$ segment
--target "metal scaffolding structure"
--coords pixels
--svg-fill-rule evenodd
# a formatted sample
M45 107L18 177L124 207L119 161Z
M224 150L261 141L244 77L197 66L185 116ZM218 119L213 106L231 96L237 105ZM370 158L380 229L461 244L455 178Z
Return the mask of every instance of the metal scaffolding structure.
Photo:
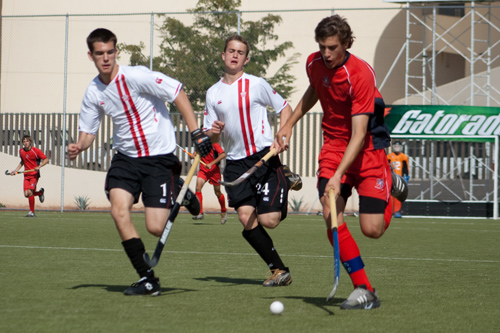
M404 54L405 62L404 100L406 104L439 105L463 105L500 106L500 91L492 83L493 70L500 65L500 5L494 6L495 0L480 1L412 0L407 1L385 0L383 1L405 5L406 15L406 40L388 74L395 68L396 63ZM462 81L451 94L448 89L446 94L441 93L438 88L446 75L456 75L444 82ZM447 73L439 74L445 66L439 59L451 55L457 61L463 61L450 65ZM463 76L457 75L459 71Z

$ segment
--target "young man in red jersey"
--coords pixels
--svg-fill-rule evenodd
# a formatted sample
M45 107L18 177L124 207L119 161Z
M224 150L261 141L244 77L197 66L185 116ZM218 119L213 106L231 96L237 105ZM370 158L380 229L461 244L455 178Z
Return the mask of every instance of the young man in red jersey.
M330 242L334 243L331 228L331 213L337 214L340 258L352 281L355 290L341 305L341 309L368 309L380 307L380 301L366 274L358 246L347 228L344 219L344 212L347 200L354 186L359 194L359 216L361 229L364 235L371 238L378 238L382 236L389 225L392 213L390 202L392 181L391 170L386 157L384 148L390 146L390 134L384 123L384 102L376 87L374 71L367 63L347 51L352 45L354 38L350 27L344 18L336 15L323 19L315 28L315 39L319 46L320 51L310 55L307 60L306 68L310 84L296 108L286 123L276 134L276 139L284 150L288 148L293 127L319 100L324 113L322 124L324 144L319 155L318 189ZM337 212L330 212L328 193L331 188L335 192Z
M227 220L227 211L225 201L225 197L221 190L221 184L220 186L221 176L220 169L218 164L227 156L221 146L217 143L213 143L213 149L210 154L202 158L202 160L205 164L200 164L197 176L196 191L196 195L200 203L200 214L192 217L195 220L204 220L203 205L203 200L202 189L206 182L213 186L214 192L219 202L221 209L221 224L225 224Z
M10 175L14 175L24 166L25 171L32 170L32 171L24 173L24 182L23 187L24 191L24 195L29 201L29 213L25 217L35 217L35 196L38 196L41 203L43 203L45 198L44 193L44 188L42 188L38 191L36 191L37 184L40 177L40 168L46 165L49 161L46 155L39 149L33 146L33 140L30 135L25 135L22 139L23 148L21 148L19 152L21 159L21 161L15 170L11 171Z

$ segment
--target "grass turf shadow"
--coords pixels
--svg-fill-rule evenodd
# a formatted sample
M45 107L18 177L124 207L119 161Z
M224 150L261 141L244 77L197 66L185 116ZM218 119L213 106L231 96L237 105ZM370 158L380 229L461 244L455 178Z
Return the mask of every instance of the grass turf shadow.
M78 285L67 289L74 290L75 290L83 288L100 288L108 292L116 292L123 293L123 291L129 287L128 285L124 286L125 285L115 285L95 284L81 284L83 285ZM198 290L193 289L171 288L161 288L161 295L166 295L179 294L181 293L197 291Z
M253 285L260 285L264 282L261 280L238 278L220 277L208 276L210 277L200 278L195 278L195 280L201 281L205 281L207 282L212 281L220 283L224 283L234 285L240 285L244 284Z

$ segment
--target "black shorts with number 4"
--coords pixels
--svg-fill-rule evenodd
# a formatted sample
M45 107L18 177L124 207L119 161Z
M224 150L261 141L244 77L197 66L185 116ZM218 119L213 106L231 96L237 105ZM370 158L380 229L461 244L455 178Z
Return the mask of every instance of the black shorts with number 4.
M242 183L232 187L225 187L228 197L228 205L236 209L241 206L248 205L256 208L258 214L281 211L281 220L286 219L289 186L281 168L282 164L278 156L273 156ZM260 152L240 160L227 160L223 175L226 182L234 181L253 166L269 152L269 147Z
M175 202L179 191L178 183L181 170L181 164L175 155L171 154L133 158L120 153L116 153L113 158L106 177L105 190L109 200L109 191L114 188L120 188L125 190L132 194L134 198L134 203L137 203L141 194L144 207L171 208Z

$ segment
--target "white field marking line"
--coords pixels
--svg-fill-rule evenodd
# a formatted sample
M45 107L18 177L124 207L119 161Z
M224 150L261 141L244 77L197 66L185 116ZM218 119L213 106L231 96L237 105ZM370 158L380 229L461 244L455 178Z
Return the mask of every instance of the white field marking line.
M434 261L457 262L491 263L500 263L500 260L474 260L456 259L434 258L406 258L384 257L372 257L366 256L364 258L386 260L402 260L425 261ZM26 246L4 245L0 245L0 248L14 248L37 249L62 250L73 250L96 251L123 252L121 249L111 249L89 248L81 248L59 247ZM188 251L163 251L163 252L175 254L192 254L215 255L227 255L250 256L257 256L257 253L240 253L218 252L210 252ZM331 258L331 255L301 255L291 254L293 255L282 254L282 256L290 257L311 258Z
M500 232L500 230L480 229L456 229L436 228L427 227L413 228L414 227L408 228L404 227L398 227L396 226L391 228L394 230L394 229L401 230L415 230L432 231L436 231L457 232L481 232L485 233L496 232Z

